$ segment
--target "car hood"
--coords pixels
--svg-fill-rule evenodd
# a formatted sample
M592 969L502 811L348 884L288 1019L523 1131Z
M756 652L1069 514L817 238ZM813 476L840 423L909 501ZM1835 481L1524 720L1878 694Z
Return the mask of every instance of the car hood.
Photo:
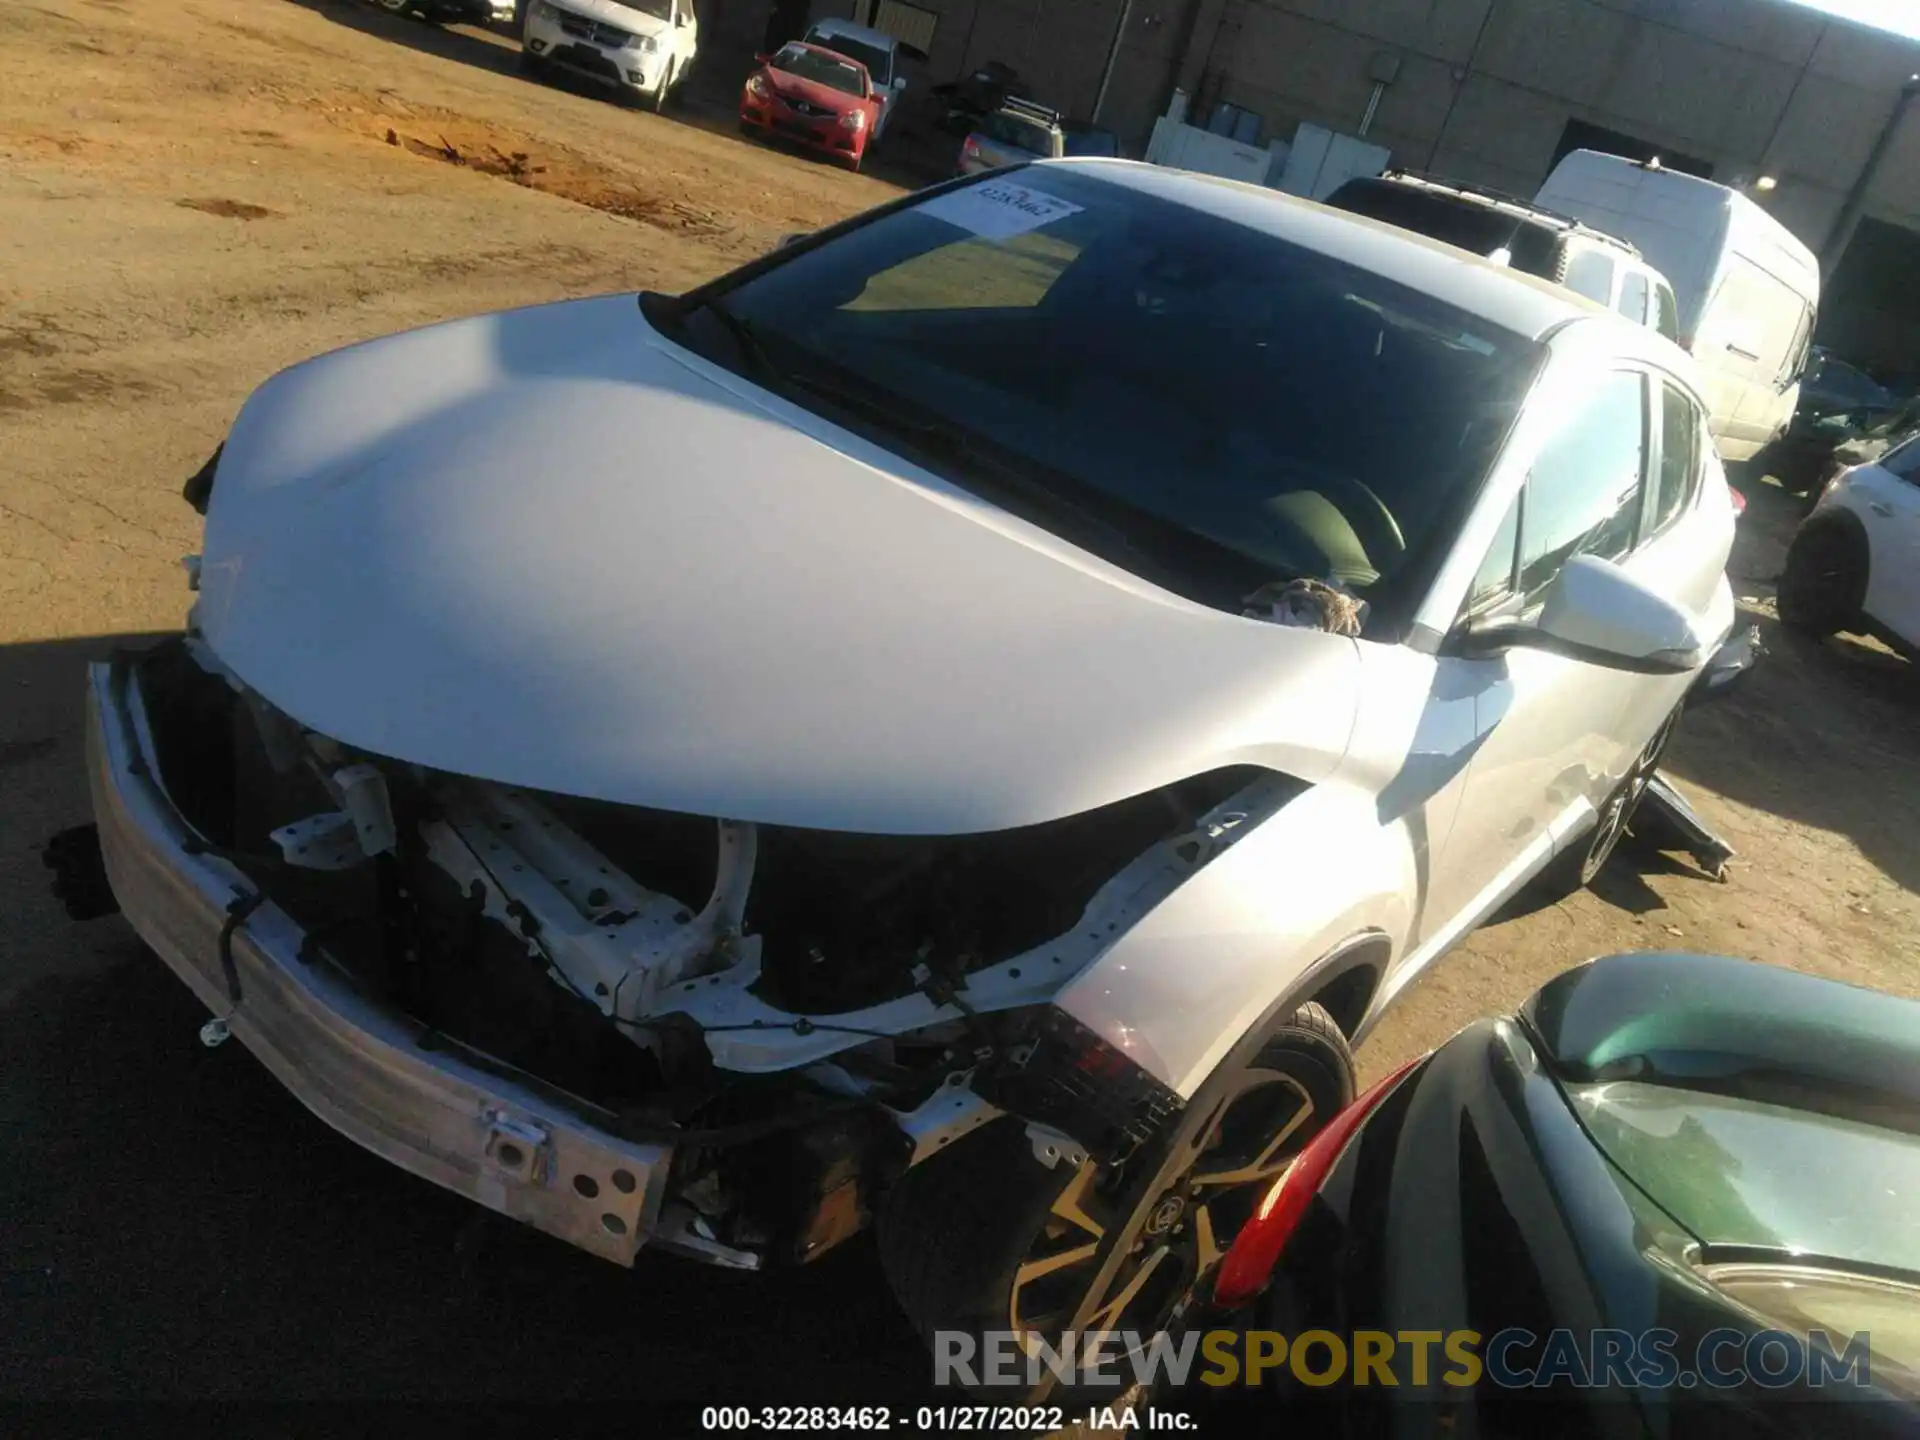
M1221 766L1253 763L1315 781L1337 766L1352 728L1359 667L1357 641L1225 615L1169 594L670 343L626 295L531 308L428 327L321 356L274 377L245 404L221 457L208 515L195 620L214 652L265 699L312 729L374 754L496 781L617 802L771 823L889 833L958 833L1006 828L1074 814Z
M670 21L618 3L614 0L563 0L562 8L635 34L655 37L670 31L673 27Z
M1640 952L1599 959L1555 978L1527 1003L1526 1019L1592 1139L1616 1166L1694 1235L1709 1245L1754 1247L1920 1270L1920 1003L1758 963L1728 957Z
M876 102L864 98L819 82L768 66L763 68L762 73L776 92L783 98L804 100L837 113L867 107Z

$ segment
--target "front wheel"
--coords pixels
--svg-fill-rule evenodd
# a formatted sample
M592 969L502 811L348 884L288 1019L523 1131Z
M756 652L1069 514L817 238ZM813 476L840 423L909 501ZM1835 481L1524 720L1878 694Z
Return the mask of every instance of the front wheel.
M898 1302L937 1357L951 1351L954 1332L972 1338L975 1367L952 1377L997 1401L1075 1404L1111 1398L1134 1382L1127 1360L1112 1367L1120 1382L1113 1390L1062 1382L1046 1367L1045 1351L1060 1354L1065 1334L1134 1333L1146 1344L1212 1270L1269 1187L1302 1145L1354 1097L1352 1050L1326 1010L1310 1004L1243 1046L1205 1082L1149 1158L1120 1167L1040 1163L1020 1120L1004 1118L906 1172L888 1197L877 1227L882 1264ZM1016 1383L996 1388L977 1365L997 1336L1009 1336L1022 1353Z
M1803 524L1791 543L1777 592L1777 609L1784 625L1816 638L1831 635L1856 622L1864 599L1866 567L1858 540L1831 521Z

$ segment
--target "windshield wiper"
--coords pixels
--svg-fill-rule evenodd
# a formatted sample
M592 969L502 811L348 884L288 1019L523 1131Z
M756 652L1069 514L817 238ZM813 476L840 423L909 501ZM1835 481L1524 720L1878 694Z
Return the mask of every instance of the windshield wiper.
M1106 539L1108 549L1130 557L1128 567L1145 578L1185 592L1195 578L1142 549L1130 526L1029 473L1027 468L996 457L961 428L940 420L909 417L902 405L816 372L781 365L771 357L752 323L711 298L699 305L723 327L755 379L772 390L801 390L839 409L863 417L889 436L906 442L908 447L958 464L968 476L1004 498L1011 496L1085 536L1090 532ZM1169 528L1150 515L1137 515L1138 528ZM1130 507L1114 504L1136 520Z
M1170 572L1166 564L1141 549L1134 535L1116 519L1031 475L1025 467L1000 459L961 428L940 421L904 417L896 405L812 372L784 371L782 379L830 403L869 418L919 450L956 463L971 477L1027 502L1054 518L1104 536L1112 545L1139 563L1138 568L1165 578Z
M698 308L703 309L720 324L757 378L763 381L785 378L784 372L772 360L750 322L734 313L716 299L707 299Z

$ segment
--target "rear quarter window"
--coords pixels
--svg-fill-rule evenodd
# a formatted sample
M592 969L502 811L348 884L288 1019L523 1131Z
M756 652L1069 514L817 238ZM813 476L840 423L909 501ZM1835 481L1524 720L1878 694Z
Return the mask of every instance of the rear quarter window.
M1698 406L1685 394L1670 384L1661 384L1661 446L1659 463L1655 475L1647 530L1649 535L1656 534L1671 524L1689 507L1698 489L1704 451L1705 420Z
M1663 280L1656 279L1653 288L1653 308L1652 322L1656 331L1664 337L1678 342L1680 338L1677 301L1671 287Z
M1642 272L1629 270L1622 280L1617 308L1621 314L1638 323L1645 324L1648 320L1648 307L1650 295L1647 277Z
M1568 288L1603 306L1612 307L1615 266L1612 257L1599 250L1576 248L1569 258L1566 273L1561 282Z

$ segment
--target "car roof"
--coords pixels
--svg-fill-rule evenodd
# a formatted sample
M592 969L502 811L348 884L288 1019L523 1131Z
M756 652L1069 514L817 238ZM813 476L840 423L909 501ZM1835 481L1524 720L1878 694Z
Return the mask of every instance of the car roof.
M1573 321L1604 325L1613 349L1687 375L1692 365L1684 351L1655 332L1554 283L1495 264L1456 247L1392 225L1334 209L1263 186L1141 162L1093 157L1073 157L1035 162L1037 167L1061 166L1238 223L1351 264L1430 295L1507 332L1538 343Z
M868 26L861 25L849 20L828 17L815 21L809 27L808 33L816 33L862 41L882 50L895 49L898 43L896 37Z

